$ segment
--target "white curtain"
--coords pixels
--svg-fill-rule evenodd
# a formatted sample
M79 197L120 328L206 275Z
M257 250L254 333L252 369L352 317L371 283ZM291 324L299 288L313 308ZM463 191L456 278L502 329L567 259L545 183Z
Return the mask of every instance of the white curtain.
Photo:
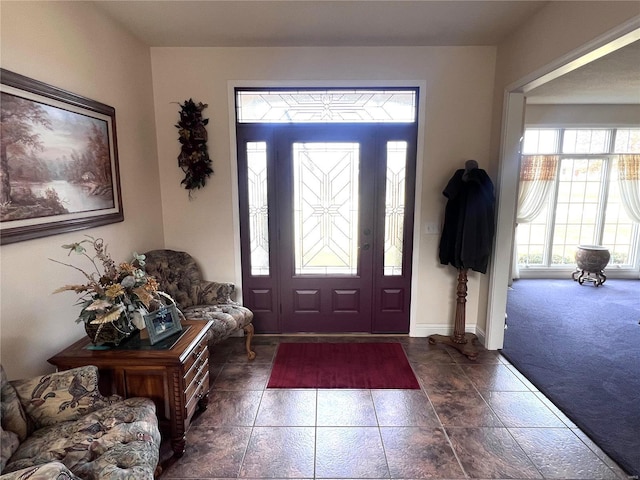
M618 158L618 180L620 193L623 206L628 216L636 223L640 223L640 155L620 155Z
M555 181L559 159L558 155L523 155L521 161L516 224L530 222L538 216L544 207ZM512 261L512 276L515 280L519 277L517 243L514 249L514 257Z

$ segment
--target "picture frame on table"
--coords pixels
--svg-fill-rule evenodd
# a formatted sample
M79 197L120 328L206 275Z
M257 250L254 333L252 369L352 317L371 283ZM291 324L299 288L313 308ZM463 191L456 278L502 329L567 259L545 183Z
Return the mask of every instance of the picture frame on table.
M0 244L6 244L124 221L117 148L115 108L4 69L0 69L0 112L2 120L0 167Z
M150 344L153 345L166 338L178 332L182 331L182 326L177 308L174 304L170 305L165 305L153 312L144 315L145 324L149 339Z

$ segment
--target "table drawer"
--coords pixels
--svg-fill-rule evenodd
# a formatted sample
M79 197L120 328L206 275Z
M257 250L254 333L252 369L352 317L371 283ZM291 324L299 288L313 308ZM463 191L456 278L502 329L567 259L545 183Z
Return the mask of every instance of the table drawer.
M208 339L206 336L200 340L200 341L191 351L187 356L184 362L184 372L188 372L195 363L205 354L208 359L208 349L207 351L208 343Z
M184 382L185 387L188 387L193 381L193 380L206 364L208 366L209 353L207 347L201 352L200 356L196 358L192 365L187 370L185 367Z
M186 405L186 418L189 422L197 407L199 400L209 393L209 379L208 364L206 364L202 370L198 373L191 385L187 388L186 395L187 400Z
M185 398L188 404L189 401L196 392L199 386L203 384L205 380L208 382L209 367L207 358L204 358L205 362L200 362L196 365L201 365L197 371L195 368L192 369L194 373L191 380L188 384L185 380Z

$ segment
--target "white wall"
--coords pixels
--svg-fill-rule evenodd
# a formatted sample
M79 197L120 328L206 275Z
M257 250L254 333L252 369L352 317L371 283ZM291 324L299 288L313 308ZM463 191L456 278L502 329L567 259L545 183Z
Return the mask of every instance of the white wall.
M129 260L133 250L142 251L163 246L163 233L153 109L151 70L149 49L85 3L31 2L2 2L1 21L1 67L115 107L121 181L125 221L107 226L7 245L0 247L1 270L0 299L0 359L10 378L19 378L54 370L45 360L85 334L83 326L73 322L80 310L73 305L77 297L72 293L50 294L64 284L82 283L82 278L73 270L53 263L47 258L66 259L66 252L59 246L82 239L85 234L104 238L115 261Z
M424 136L424 148L417 161L422 165L422 191L418 193L420 216L414 228L422 230L426 221L442 221L445 202L442 191L454 171L463 167L465 159L475 158L483 166L489 163L489 142L495 60L495 47L452 47L354 48L348 47L284 48L151 48L165 238L167 247L188 250L197 258L208 278L241 283L237 266L239 259L237 236L238 226L233 214L237 207L234 172L235 159L230 141L234 115L229 106L229 85L235 81L304 83L322 84L351 81L358 84L411 81L426 83L426 91L422 93L426 108L426 121L420 125ZM413 304L412 334L423 335L452 328L455 303L456 269L439 265L437 254L439 236L420 234L414 253L418 256L414 273L417 289L413 291ZM180 103L189 98L209 104L203 115L209 119L209 150L215 172L208 185L191 200L180 184L183 175L177 164L179 149L176 127ZM484 302L479 298L480 284L484 277L473 272L470 276L467 310L467 325L483 327L485 309L478 306Z

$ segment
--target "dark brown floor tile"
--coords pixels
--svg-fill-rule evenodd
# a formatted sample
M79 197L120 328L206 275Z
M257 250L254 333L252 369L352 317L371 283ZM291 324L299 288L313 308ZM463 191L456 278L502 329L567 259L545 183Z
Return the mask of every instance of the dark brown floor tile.
M225 341L214 345L209 344L209 363L217 363L224 364L227 360L230 353L233 347L232 344Z
M444 433L441 428L418 427L384 427L380 429L391 478L413 479L432 478L464 478L464 474Z
M537 398L541 400L567 427L572 428L578 428L560 409L553 404L553 402L540 392L535 392Z
M507 365L507 366L512 373L530 390L535 392L539 391L537 387L526 378L515 366L511 365Z
M212 386L216 378L217 378L221 371L224 366L224 364L220 363L213 363L209 362L209 380L210 386Z
M435 391L430 393L429 397L440 420L444 426L473 427L500 427L504 426L480 394L474 389L462 390L441 392Z
M471 478L488 479L515 478L520 479L543 478L518 444L510 434L506 428L492 428L488 427L472 428L461 428L447 427L446 431L452 443L453 448L465 471Z
M428 345L409 344L404 347L406 355L412 365L421 364L443 363L447 364L451 363L455 363L451 356L446 349L438 345Z
M379 426L416 426L439 427L440 423L425 393L421 390L372 390L371 393L373 400L376 414Z
M456 480L465 477L491 479L518 479L541 478L541 472L550 478L612 478L627 480L628 476L503 357L495 352L481 351L479 361L470 361L454 350L442 345L430 345L424 337L352 335L345 336L287 335L256 335L252 341L258 358L250 363L246 358L244 338L232 338L211 347L209 408L195 418L187 435L187 453L164 472L160 479L219 480L226 478L306 480L316 478L431 478ZM320 390L265 389L278 345L283 342L319 342L401 342L424 390ZM504 427L487 401L512 425L551 425L557 428ZM451 445L465 470L450 461ZM329 426L313 427L318 418ZM450 444L440 427L440 420L444 423ZM514 439L516 435L525 450Z
M326 390L322 389L317 391L317 426L377 426L377 420L370 390L358 390L338 389Z
M239 339L243 341L235 343L227 359L227 363L254 364L271 364L273 361L277 347L277 344L260 344L252 343L251 348L257 356L252 360L248 360L246 349L245 339Z
M372 479L389 478L389 474L379 429L375 427L318 427L316 435L316 478L368 478Z
M572 430L575 435L601 459L604 463L610 467L612 471L616 474L617 478L621 480L629 480L629 475L620 467L598 446L585 434L581 430L574 428Z
M528 456L547 479L616 479L614 472L568 428L515 428L509 430Z
M481 345L476 345L476 350L478 354L476 358L472 360L467 357L454 348L448 347L448 350L452 358L456 363L463 364L470 364L474 365L481 364L495 364L502 363L500 360L500 352L487 350Z
M516 376L508 367L502 364L485 364L483 365L463 365L462 368L465 373L479 391L530 391Z
M218 376L214 381L212 387L213 390L237 390L241 391L252 390L263 390L266 386L270 375L271 365L262 364L226 363Z
M534 392L489 392L485 394L486 400L496 414L506 427L565 427L564 423L540 400Z
M460 366L456 364L419 364L414 366L415 373L425 389L429 393L433 391L466 390L475 388Z
M217 426L252 426L254 423L263 392L259 391L248 391L244 392L226 391L212 391L209 395L209 401L208 408L197 419L195 423L198 425Z
M316 389L297 390L281 389L273 389L271 390L266 390L263 394L256 420L256 426L315 426L316 418Z
M246 478L313 478L314 473L315 433L313 427L255 427L251 435L244 460L241 467L239 477Z
M245 427L207 427L193 426L187 434L187 444L185 454L166 470L162 475L162 479L189 478L236 478L238 474L251 433L251 428Z
M252 341L252 344L261 345L278 345L283 337L281 335L259 334L255 334Z
M316 337L316 341L323 343L403 343L405 336L393 335L382 335L352 334L350 335L321 335Z

